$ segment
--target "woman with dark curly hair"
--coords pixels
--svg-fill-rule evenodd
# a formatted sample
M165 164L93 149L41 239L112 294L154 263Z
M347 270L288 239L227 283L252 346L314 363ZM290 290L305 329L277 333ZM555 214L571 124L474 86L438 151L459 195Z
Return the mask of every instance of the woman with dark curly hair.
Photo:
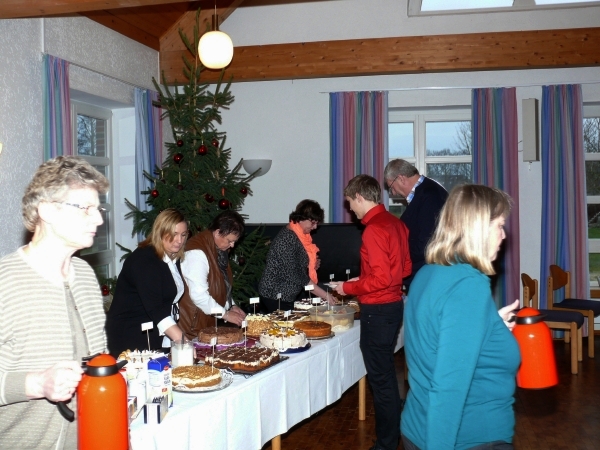
M266 266L259 285L259 293L261 297L261 302L268 312L275 311L280 306L283 311L293 309L293 302L303 294L305 285L313 284L315 296L320 297L331 303L335 301L333 296L317 285L317 272L320 262L318 255L319 249L312 241L311 233L324 219L324 211L316 201L305 199L299 203L289 217L289 224L280 231L271 243L267 257ZM281 301L277 301L277 294L281 294Z

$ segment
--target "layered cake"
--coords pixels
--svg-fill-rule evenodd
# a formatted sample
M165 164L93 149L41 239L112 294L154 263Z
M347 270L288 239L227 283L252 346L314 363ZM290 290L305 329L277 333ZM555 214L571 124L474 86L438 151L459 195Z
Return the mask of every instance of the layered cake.
M273 323L269 317L265 315L259 314L249 314L246 316L247 326L247 334L251 336L259 336L263 331L267 330L273 326Z
M316 306L328 305L326 304L328 303L321 298L314 297L316 298L308 298L300 300L294 302L294 309L297 310L302 310L304 311ZM317 303L313 303L314 300Z
M287 319L285 316L285 312L281 310L278 310L271 313L268 317L277 325L281 327L293 327L296 322L308 319L309 315L307 312L301 311L290 311Z
M293 348L298 348L306 346L307 343L306 334L302 331L291 328L283 328L273 327L263 332L260 336L260 343L264 346L270 348L274 348L280 351L284 351Z
M300 321L295 323L294 327L299 330L304 332L308 338L323 337L329 336L331 333L331 325L325 322L315 321Z
M279 360L279 354L278 350L262 347L243 348L235 347L214 353L214 366L218 368L228 368L239 371L257 371L267 367ZM205 358L205 363L209 365L213 364L213 356L208 354Z
M221 374L219 369L209 366L180 366L172 370L172 383L174 387L183 386L189 389L213 386L219 384L221 381Z
M199 343L210 344L213 337L217 337L217 345L233 344L243 342L243 334L241 328L232 327L226 326L228 327L210 327L200 330L198 337Z

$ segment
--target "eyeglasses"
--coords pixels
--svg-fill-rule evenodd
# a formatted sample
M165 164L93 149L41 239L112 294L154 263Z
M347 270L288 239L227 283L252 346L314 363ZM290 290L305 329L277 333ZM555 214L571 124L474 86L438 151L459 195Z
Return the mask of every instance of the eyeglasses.
M105 208L93 205L86 206L64 202L53 201L52 203L56 203L73 207L77 208L85 212L88 216L92 216L96 213L100 213L101 214L106 212L107 210Z
M391 183L388 184L388 191L391 195L395 195L394 194L392 191L392 187L395 181L399 178L400 174L398 174Z

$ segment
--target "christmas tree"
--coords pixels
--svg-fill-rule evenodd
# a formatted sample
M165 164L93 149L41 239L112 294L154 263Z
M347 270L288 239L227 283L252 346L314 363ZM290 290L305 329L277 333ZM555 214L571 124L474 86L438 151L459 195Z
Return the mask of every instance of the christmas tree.
M231 80L223 88L222 75L213 92L209 91L209 85L201 82L201 73L204 69L200 61L197 49L199 39L198 10L192 43L180 28L180 36L193 58L183 57L185 65L184 74L189 83L182 86L168 85L164 80L162 88L152 79L159 94L159 106L164 109L163 117L169 117L174 142L165 142L168 154L162 166L155 169L155 173L144 175L153 182L153 188L142 193L148 195L147 202L151 207L148 211L142 211L126 200L132 211L126 217L133 217L134 224L132 234L141 233L147 236L158 213L167 208L174 208L182 212L188 221L192 234L206 229L215 216L227 209L240 210L247 195L252 195L249 183L255 176L238 173L242 165L242 159L232 170L228 169L232 150L226 147L226 134L216 128L221 124L221 111L228 108L234 100L230 90ZM255 288L264 268L267 250L267 241L262 235L262 229L258 229L241 238L230 254L230 264L234 275L233 296L238 304L248 302L248 298L258 295Z

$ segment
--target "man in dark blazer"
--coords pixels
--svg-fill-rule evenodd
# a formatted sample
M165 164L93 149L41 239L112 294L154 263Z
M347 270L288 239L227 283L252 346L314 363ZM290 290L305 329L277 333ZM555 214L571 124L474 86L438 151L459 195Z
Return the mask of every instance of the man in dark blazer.
M391 195L401 195L406 198L408 205L401 218L409 230L409 247L412 264L412 274L403 281L407 290L415 274L425 263L425 248L436 227L438 215L448 196L448 192L438 182L419 174L418 170L410 163L401 159L393 159L386 166L383 175Z

